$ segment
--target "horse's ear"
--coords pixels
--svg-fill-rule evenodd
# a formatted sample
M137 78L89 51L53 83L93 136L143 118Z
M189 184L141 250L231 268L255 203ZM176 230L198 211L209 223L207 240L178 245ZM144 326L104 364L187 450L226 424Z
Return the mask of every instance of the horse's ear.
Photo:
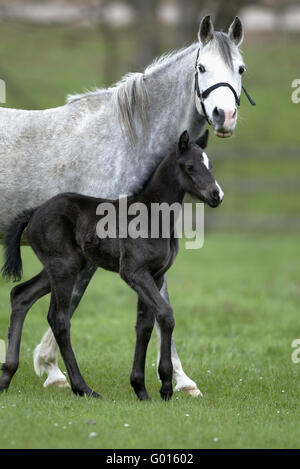
M203 149L205 149L207 146L208 141L209 137L209 130L207 129L195 142L197 145Z
M233 21L228 30L228 35L231 40L238 46L243 42L244 34L243 26L241 21L239 17L235 17L234 21Z
M182 153L187 150L189 142L189 135L187 130L185 130L181 135L178 142L178 148L180 153Z
M208 43L213 37L214 29L211 19L209 15L206 15L202 20L199 29L198 36L198 40L204 45Z

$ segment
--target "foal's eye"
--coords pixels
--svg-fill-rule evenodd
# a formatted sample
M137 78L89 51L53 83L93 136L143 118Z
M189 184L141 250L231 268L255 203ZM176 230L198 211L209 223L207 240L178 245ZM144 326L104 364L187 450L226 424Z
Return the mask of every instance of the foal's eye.
M204 65L200 64L199 64L198 67L200 72L203 73L207 70L205 68Z
M242 75L245 71L246 70L245 66L240 66L239 69L239 74Z
M188 172L191 172L193 170L193 166L191 165L186 165L185 167Z

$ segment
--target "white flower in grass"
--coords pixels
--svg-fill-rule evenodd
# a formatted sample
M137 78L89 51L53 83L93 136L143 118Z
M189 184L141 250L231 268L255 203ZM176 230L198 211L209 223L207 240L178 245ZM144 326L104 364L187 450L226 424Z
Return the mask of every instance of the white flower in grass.
M126 423L125 422L124 427L130 427L130 424Z
M219 438L218 437L214 437L213 440L214 442L218 442L219 440Z
M93 438L98 435L97 434L96 432L90 432L89 437L91 438Z

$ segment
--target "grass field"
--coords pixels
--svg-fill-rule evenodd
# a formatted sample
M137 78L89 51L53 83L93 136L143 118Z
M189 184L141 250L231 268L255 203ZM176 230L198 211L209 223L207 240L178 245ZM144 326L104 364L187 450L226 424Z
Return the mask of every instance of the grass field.
M153 401L146 403L138 402L128 383L135 339L134 331L136 296L116 275L98 271L72 322L72 337L79 364L88 383L104 397L102 401L75 397L70 390L43 389L41 379L34 375L32 364L32 351L46 329L47 298L41 300L29 314L24 328L20 368L11 385L9 392L0 396L0 448L35 448L280 448L299 448L300 430L300 364L294 364L291 359L293 339L300 338L299 305L299 264L295 253L299 242L298 237L291 235L281 236L229 235L208 233L203 249L196 252L182 249L169 277L171 300L176 316L175 341L185 370L199 385L205 397L194 399L187 395L178 394L169 402L161 402L154 364L156 360L156 336L151 340L147 361L147 386ZM3 339L8 324L8 298L9 286L2 281L0 288L1 309L7 312L0 315L0 331ZM39 267L28 248L24 248L25 279L37 272ZM87 424L90 419L97 421L94 425Z

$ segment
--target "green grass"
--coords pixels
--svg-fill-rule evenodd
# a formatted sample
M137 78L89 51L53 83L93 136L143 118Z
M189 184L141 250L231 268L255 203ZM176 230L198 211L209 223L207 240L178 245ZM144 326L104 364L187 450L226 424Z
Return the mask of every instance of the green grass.
M177 260L169 275L170 294L176 317L175 340L186 373L197 381L205 397L196 399L182 394L175 395L171 402L162 402L159 395L159 385L153 364L156 360L156 337L151 340L147 360L146 382L152 401L148 403L138 402L128 382L134 346L135 295L117 276L103 271L98 271L72 322L72 340L80 367L88 383L104 397L102 401L75 397L70 390L42 389L43 380L34 375L32 364L32 352L45 330L48 298L41 299L30 312L24 327L20 366L8 392L0 395L0 448L7 448L272 448L299 448L300 430L299 406L300 390L300 364L294 364L291 359L293 339L300 338L299 307L299 266L297 257L298 237L291 235L280 236L232 235L207 233L204 248L195 252L181 249ZM0 320L0 337L5 338L8 320L10 286L2 281L0 288L1 311ZM39 267L29 248L24 248L25 279L37 272ZM95 426L87 424L90 419L96 420ZM88 437L91 432L96 432L95 438Z

